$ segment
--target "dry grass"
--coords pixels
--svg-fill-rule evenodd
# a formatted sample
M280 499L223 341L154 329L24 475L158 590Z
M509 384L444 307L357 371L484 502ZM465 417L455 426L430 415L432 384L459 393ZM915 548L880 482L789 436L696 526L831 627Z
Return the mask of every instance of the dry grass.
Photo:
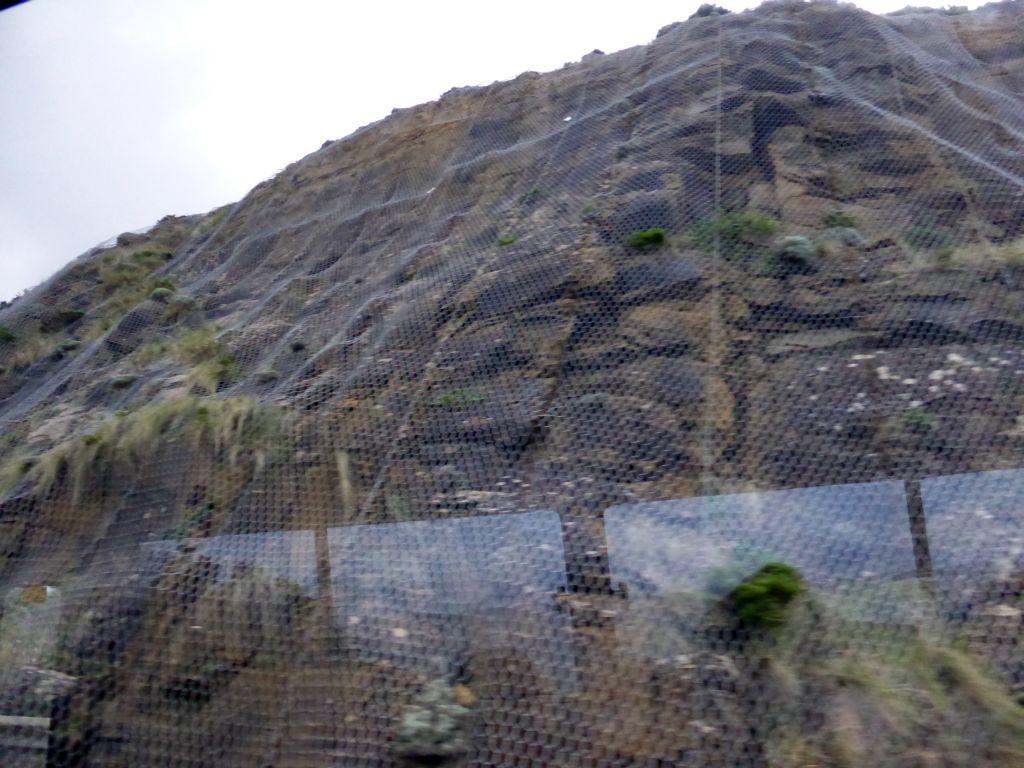
M178 337L145 345L131 355L131 361L136 369L141 369L159 360L172 359L189 368L188 382L209 394L215 393L220 385L234 380L237 376L238 368L235 358L226 351L217 337L217 328L213 324L191 330Z
M92 340L107 332L120 317L147 299L154 290L161 287L174 288L173 282L166 278L152 278L151 273L167 261L167 252L151 250L141 250L130 253L115 248L101 257L98 272L102 294L106 299L93 309L81 332L83 340Z
M1011 265L1024 265L1024 237L1012 241L998 244L986 242L967 244L948 249L940 255L943 262L958 265L981 265L995 263L1003 263Z
M99 268L99 277L104 287L110 294L121 288L135 286L142 282L146 276L158 267L166 262L167 258L164 253L151 250L141 250L130 253L117 250L103 255Z
M0 357L0 363L10 372L22 370L37 362L53 352L55 345L54 338L39 331L21 337L7 353Z
M262 404L252 397L210 398L187 396L159 401L102 422L92 433L70 439L37 457L16 456L9 459L0 467L0 490L8 489L25 476L29 476L36 494L44 497L62 485L70 487L73 500L77 501L88 483L112 470L133 473L154 456L164 441L175 439L185 440L191 450L211 461L229 466L236 465L244 454L261 467L268 453L279 446L283 435L284 411L279 407Z
M194 236L203 236L215 230L224 220L233 208L233 204L228 204L215 209L209 213L197 224L193 233Z

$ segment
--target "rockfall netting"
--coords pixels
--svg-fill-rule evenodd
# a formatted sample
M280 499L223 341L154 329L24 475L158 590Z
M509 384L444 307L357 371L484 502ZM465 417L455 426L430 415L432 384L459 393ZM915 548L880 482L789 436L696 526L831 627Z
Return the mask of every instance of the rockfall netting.
M518 767L1024 766L1024 48L1022 4L875 17L848 5L784 3L730 16L710 12L662 30L652 44L483 88L454 89L435 103L399 112L288 167L237 203L203 216L173 217L85 254L52 279L0 311L0 760L4 766L514 766Z

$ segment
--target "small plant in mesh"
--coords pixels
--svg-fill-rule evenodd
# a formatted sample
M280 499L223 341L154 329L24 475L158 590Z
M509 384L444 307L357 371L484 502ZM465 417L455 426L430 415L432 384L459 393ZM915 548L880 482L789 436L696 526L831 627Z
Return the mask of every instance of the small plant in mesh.
M126 389L133 385L137 380L139 376L132 374L118 374L110 378L110 385L113 389L118 390Z
M503 247L512 244L516 241L516 237L509 235L503 235L498 237L496 241L498 246Z
M902 417L902 422L906 428L916 431L927 431L935 427L935 418L923 408L919 407L912 407L903 412Z
M690 232L694 242L705 251L714 252L717 248L726 259L736 259L749 253L761 251L771 236L775 234L779 226L776 220L765 214L755 211L731 212L697 223Z
M59 342L53 350L51 354L51 359L56 360L60 360L70 353L76 350L80 347L80 341L73 338L67 338Z
M541 201L545 195L539 188L534 188L520 196L519 201L520 205L527 206L531 206Z
M164 539L178 539L187 537L191 534L204 533L212 521L215 510L215 505L212 501L193 508L178 522L164 531L159 538Z
M442 678L429 683L404 711L400 720L396 749L399 755L425 765L435 765L469 750L468 725L470 709L460 704L457 691Z
M177 322L189 314L195 306L196 302L194 298L186 294L179 293L175 293L166 300L167 307L164 313L165 320L172 322Z
M466 388L457 388L444 393L435 400L435 405L442 407L455 409L466 407L484 402L485 398L474 390Z
M13 344L17 339L17 335L6 326L0 326L0 345L6 345Z
M60 321L63 326L67 326L76 322L86 314L84 310L78 309L65 309L60 312Z
M156 288L164 288L168 289L172 291L176 290L176 286L173 280L167 277L163 277L154 281L152 285Z
M230 354L221 354L214 358L200 363L194 367L189 376L190 382L209 392L215 392L223 386L232 383L238 377L239 369L237 358Z
M796 568L783 563L773 562L765 565L733 589L726 598L726 602L736 616L744 623L751 626L771 628L781 626L786 620L788 606L804 589L803 577Z
M950 242L950 237L945 231L927 226L913 226L906 229L903 233L903 240L911 247L918 250L936 250L948 246Z
M836 209L825 214L822 220L823 226L830 229L841 228L849 228L854 229L859 226L858 220L852 215L841 210Z
M630 247L637 249L650 249L660 247L667 242L667 233L665 229L660 227L655 227L647 229L635 231L629 235L627 242Z

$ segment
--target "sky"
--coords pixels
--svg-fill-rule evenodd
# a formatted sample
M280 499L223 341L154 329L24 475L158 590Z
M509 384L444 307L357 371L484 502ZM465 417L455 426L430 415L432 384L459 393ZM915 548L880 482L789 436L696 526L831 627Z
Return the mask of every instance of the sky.
M144 228L165 215L201 213L244 196L249 189L295 160L399 108L432 100L453 87L510 79L522 72L555 70L597 48L607 53L651 41L659 28L692 15L701 0L633 0L627 3L524 0L494 4L462 0L367 2L307 0L178 0L162 3L128 0L33 0L0 13L0 295L5 300L36 284L83 252L120 232ZM904 7L908 0L870 0L858 4L877 13ZM759 4L748 0L726 0L719 4L736 11Z

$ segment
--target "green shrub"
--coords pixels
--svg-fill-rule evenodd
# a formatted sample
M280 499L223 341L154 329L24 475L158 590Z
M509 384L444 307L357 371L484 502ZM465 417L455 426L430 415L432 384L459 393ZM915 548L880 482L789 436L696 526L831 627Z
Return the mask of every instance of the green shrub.
M64 340L58 345L58 349L63 352L69 352L79 348L80 344L80 340L69 338Z
M935 250L949 245L950 239L949 235L945 231L925 226L912 226L905 230L903 234L903 238L907 244L913 248L920 250Z
M910 429L921 431L931 429L934 425L934 418L924 409L920 407L912 407L903 412L902 419L904 426Z
M155 251L146 249L135 252L131 255L132 260L150 269L154 268L162 262L167 261L173 258L173 253L168 251Z
M822 222L823 226L828 229L839 228L847 228L856 229L859 225L858 220L852 215L840 210L833 210L824 215Z
M646 248L659 247L665 243L667 238L667 234L665 228L655 227L644 230L637 230L630 234L627 240L628 245L633 248L642 249Z
M4 345L13 343L17 340L17 336L15 333L5 326L0 326L0 344Z
M132 374L120 374L113 376L110 380L110 386L114 389L119 390L127 388L134 384L138 377Z
M818 249L810 239L804 236L796 235L782 238L774 244L770 252L766 256L764 264L764 271L775 276L782 276L796 274L811 274L817 271L816 258L818 254Z
M515 242L517 239L513 236L508 235L504 235L497 238L497 245L501 247L509 245Z
M766 244L767 240L778 230L778 222L765 214L755 211L741 211L728 213L700 222L693 227L691 234L696 244L706 251L713 252L717 248L726 259L736 259Z
M175 293L166 299L167 308L164 313L165 320L172 322L176 322L188 315L195 306L195 299L187 294ZM163 290L159 287L157 291Z
M458 388L449 391L439 396L435 402L435 405L448 408L461 408L480 403L484 401L484 397L470 389L464 388Z
M166 303L175 293L169 288L161 286L154 289L150 294L150 299L157 302Z
M66 326L70 325L76 322L86 314L84 310L76 309L67 309L60 312L60 320L63 325Z
M784 563L774 562L767 564L734 588L727 598L728 603L738 618L744 623L752 626L769 627L778 627L785 623L788 606L804 588L802 576L798 570Z

